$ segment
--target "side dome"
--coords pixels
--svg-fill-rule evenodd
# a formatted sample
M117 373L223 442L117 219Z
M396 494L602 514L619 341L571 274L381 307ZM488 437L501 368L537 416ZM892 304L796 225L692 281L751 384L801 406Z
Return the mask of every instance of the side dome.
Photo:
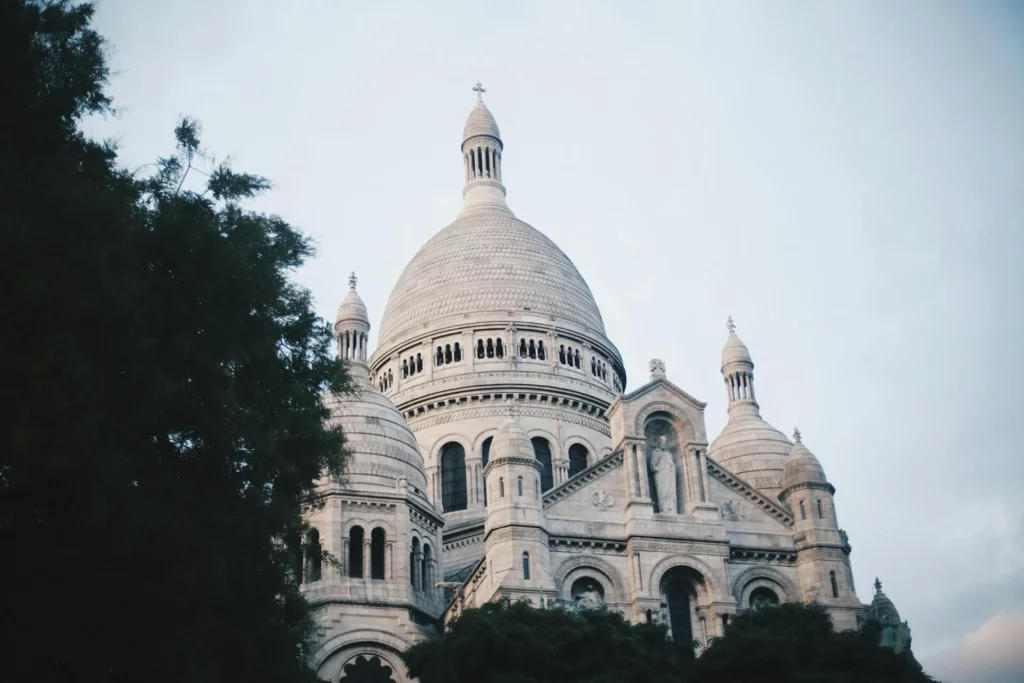
M738 338L734 331L731 331L722 352L722 366L723 368L731 363L748 363L752 365L753 363L749 350L745 344Z
M893 602L882 591L882 586L880 581L876 578L874 586L876 591L869 608L868 613L869 618L876 620L885 625L897 625L901 623L901 618Z
M388 301L381 324L379 346L384 347L401 337L432 327L442 327L446 321L475 317L506 321L510 312L564 323L604 336L604 324L596 302L587 284L570 259L544 234L504 210L480 210L462 215L427 242L404 269Z
M765 421L757 414L733 416L723 430L708 447L708 456L731 472L759 490L770 495L777 495L783 488L782 479L787 457L793 448L792 442L781 432Z
M794 444L783 474L782 485L783 489L806 483L818 483L827 484L828 482L822 466L817 458L802 442L800 433L797 429L794 434Z
M349 278L350 288L338 309L336 319L336 325L343 325L347 323L363 323L368 329L370 325L367 308L355 288L356 280L354 272Z
M499 428L493 439L490 451L490 462L496 462L506 458L523 458L533 461L535 457L534 450L529 436L515 415L509 415Z
M427 481L422 457L415 438L405 419L390 400L371 384L365 366L351 364L351 371L355 392L351 395L329 395L324 402L330 410L329 424L343 428L347 450L350 455L345 475L346 487L394 492L400 479L406 479L410 490L425 498Z

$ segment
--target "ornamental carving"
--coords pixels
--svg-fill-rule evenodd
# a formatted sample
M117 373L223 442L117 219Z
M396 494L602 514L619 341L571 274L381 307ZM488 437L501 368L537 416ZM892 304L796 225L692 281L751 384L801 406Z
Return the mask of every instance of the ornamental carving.
M615 501L614 496L608 492L603 490L593 492L592 497L592 502L594 506L602 510L607 510L614 505Z
M681 542L638 540L630 541L629 548L637 550L707 555L729 556L728 544L701 544Z
M488 543L497 543L507 541L512 539L517 540L532 540L547 543L547 533L539 529L531 527L526 528L522 527L506 527L494 531L489 534L486 539Z
M720 515L723 520L732 521L739 521L746 518L746 508L744 504L738 501L726 500L720 503Z

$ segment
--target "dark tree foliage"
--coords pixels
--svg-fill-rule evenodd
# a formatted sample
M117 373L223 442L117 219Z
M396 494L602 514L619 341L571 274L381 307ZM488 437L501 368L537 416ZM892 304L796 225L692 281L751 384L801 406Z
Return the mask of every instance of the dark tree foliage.
M491 603L479 609L469 609L450 623L442 635L411 647L403 656L410 674L424 683L567 683L586 681L592 683L680 683L684 664L678 649L667 637L665 628L657 625L630 625L621 615L607 610L587 611L576 614L567 611L534 609L524 602L514 603Z
M109 111L103 41L89 26L93 11L88 5L0 0L0 251L4 424L0 461L0 588L3 604L4 681L312 681L307 665L311 615L291 573L295 559L282 540L303 534L302 512L322 471L340 474L344 463L343 435L324 427L323 391L347 391L347 375L331 354L332 332L313 312L309 293L291 283L289 274L312 253L309 242L281 219L243 209L242 202L267 187L266 181L202 159L198 126L185 119L176 131L177 152L134 174L119 167L113 145L92 142L77 132L81 116Z
M820 606L785 603L777 606L745 611L731 620L723 637L712 642L711 646L697 659L687 679L688 683L761 683L765 681L839 683L925 683L934 680L923 673L920 666L909 652L899 654L879 644L880 627L871 621L859 631L835 632L827 612Z

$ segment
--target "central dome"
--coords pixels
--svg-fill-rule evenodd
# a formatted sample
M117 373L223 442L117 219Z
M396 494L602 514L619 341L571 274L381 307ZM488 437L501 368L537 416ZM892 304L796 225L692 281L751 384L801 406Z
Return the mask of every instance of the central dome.
M590 289L570 259L545 235L504 210L480 210L463 215L428 241L405 268L387 304L380 330L380 345L386 345L398 338L444 322L445 318L490 317L496 320L509 320L509 313L546 317L604 335L603 320Z

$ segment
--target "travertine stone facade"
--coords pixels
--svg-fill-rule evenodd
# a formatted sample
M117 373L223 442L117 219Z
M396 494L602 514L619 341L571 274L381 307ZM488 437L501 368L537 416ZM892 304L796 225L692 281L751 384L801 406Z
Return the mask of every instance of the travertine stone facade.
M495 119L479 98L463 130L464 206L454 222L429 239L402 273L384 312L377 350L367 359L368 315L352 284L336 324L340 350L363 389L358 396L331 399L335 418L345 429L354 457L346 483L323 482L326 506L311 516L324 547L341 559L341 570L323 567L321 578L305 583L308 596L321 607L322 643L316 659L323 679L360 681L385 667L396 682L406 678L396 654L463 609L505 597L584 610L607 604L635 621L664 621L675 637L705 645L739 611L778 601L818 602L828 608L838 629L854 628L864 608L855 595L847 535L838 527L833 486L797 432L792 441L761 418L754 389L754 362L730 318L721 366L729 409L729 425L711 442L705 430L705 404L671 382L662 361L652 360L650 380L628 393L621 355L606 334L601 314L588 286L569 258L543 234L517 218L506 203L502 163L504 147ZM357 558L350 545L360 538L365 548ZM346 563L363 562L355 573Z

